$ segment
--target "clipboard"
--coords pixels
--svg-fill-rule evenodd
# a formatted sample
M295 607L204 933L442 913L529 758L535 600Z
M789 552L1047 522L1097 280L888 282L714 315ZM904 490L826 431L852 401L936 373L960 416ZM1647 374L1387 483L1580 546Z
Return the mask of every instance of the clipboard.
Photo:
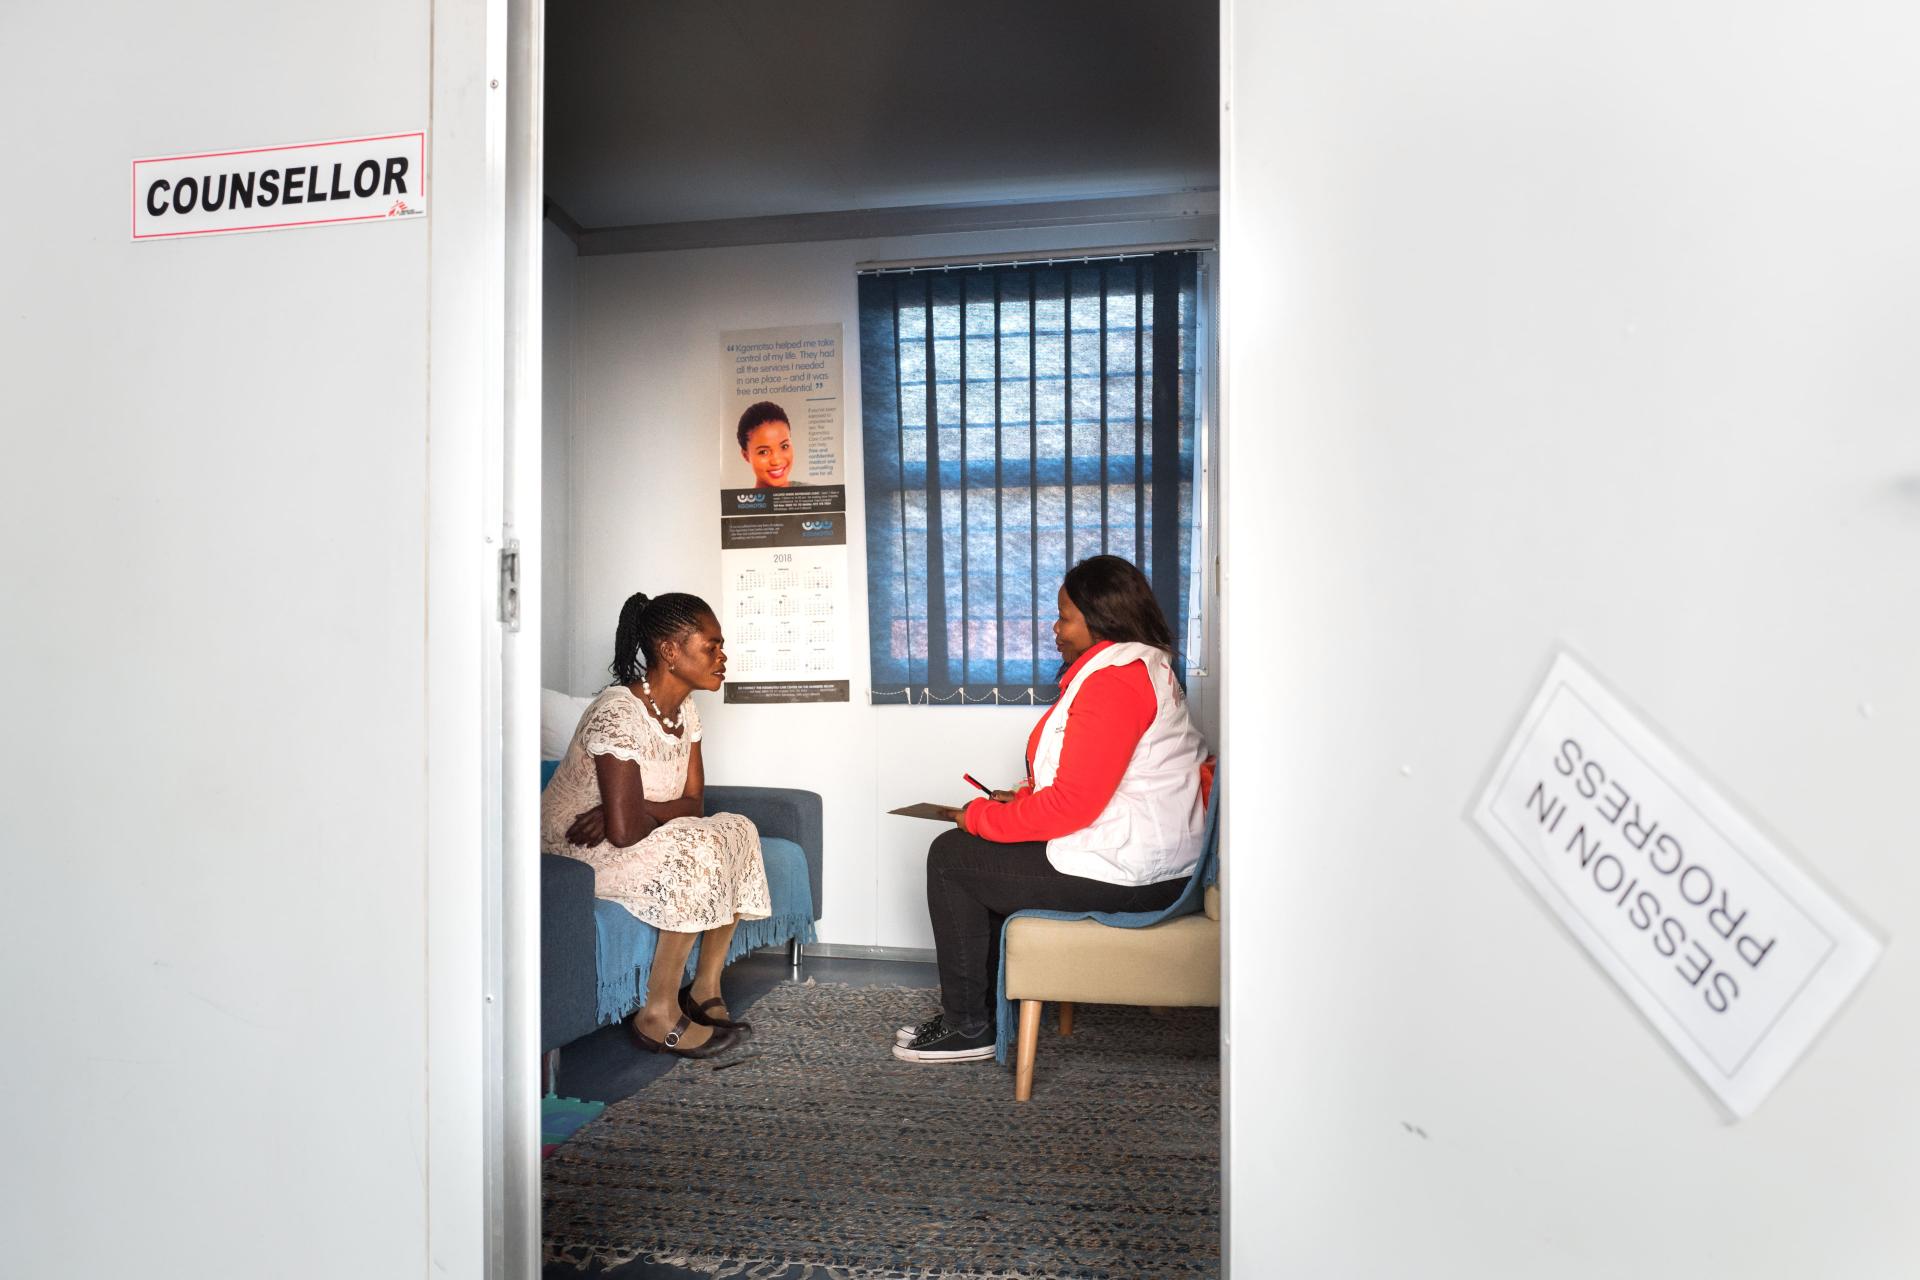
M953 822L960 806L942 805L926 802L921 802L886 811L891 815L895 815L927 819L949 823Z

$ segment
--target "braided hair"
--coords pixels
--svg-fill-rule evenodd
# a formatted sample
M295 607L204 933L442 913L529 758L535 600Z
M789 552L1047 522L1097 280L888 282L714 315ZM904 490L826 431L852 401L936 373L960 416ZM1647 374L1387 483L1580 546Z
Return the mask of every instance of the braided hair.
M685 593L668 593L651 599L644 593L634 593L623 604L617 627L614 658L608 670L616 683L633 684L658 663L660 644L698 628L702 620L713 615L713 610L699 597Z

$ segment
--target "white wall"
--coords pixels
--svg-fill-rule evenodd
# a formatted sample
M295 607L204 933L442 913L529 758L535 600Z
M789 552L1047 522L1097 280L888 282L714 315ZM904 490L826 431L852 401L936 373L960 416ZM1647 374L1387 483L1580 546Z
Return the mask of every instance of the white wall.
M7 156L0 396L0 543L8 548L0 629L0 1006L6 1045L0 1092L0 1270L12 1275L422 1276L435 1264L474 1275L481 1235L479 1180L446 1156L478 1147L480 1072L429 1055L429 1006L445 995L444 1027L478 1024L477 947L429 963L438 842L429 796L478 816L478 773L424 786L429 746L447 746L424 696L448 634L428 636L429 540L444 529L428 476L464 454L460 436L428 440L430 268L455 275L476 265L435 249L474 215L460 197L479 151L482 62L444 57L480 25L471 14L354 0L321 8L7 5L0 17L11 72L0 85L0 154ZM445 181L426 220L141 244L128 241L129 161L135 157L416 129L435 119L430 167ZM430 92L437 40L442 89L467 92L468 113ZM474 353L435 335L449 372Z
M718 336L722 330L839 321L849 342L843 367L849 460L851 606L856 620L865 617L863 478L861 470L856 263L1035 248L1074 248L1187 239L1212 231L1195 223L1164 223L1031 233L908 238L579 258L577 266L572 608L567 668L570 691L585 694L604 685L619 605L631 591L687 590L717 601L720 593L716 493L721 415ZM726 706L701 694L709 777L721 782L803 787L823 795L825 830L823 942L868 946L930 948L924 893L924 848L939 829L924 821L885 816L885 810L914 800L963 800L963 770L989 781L1016 781L1035 711L1023 708L879 708L868 704L867 655L857 627L852 702L792 707Z
M1226 550L1231 1251L1236 1276L1910 1276L1920 1272L1920 1035L1919 880L1910 803L1920 752L1920 308L1920 82L1913 73L1920 17L1896 4L1283 5L1229 3L1224 255L1227 404ZM1859 994L1756 1115L1733 1127L1462 816L1558 644L1573 646L1892 942Z
M569 515L572 504L572 414L576 300L575 279L577 252L570 238L550 221L543 226L544 265L542 419L542 547L541 679L544 687L563 688L568 682L568 626L571 615L572 554L569 539Z

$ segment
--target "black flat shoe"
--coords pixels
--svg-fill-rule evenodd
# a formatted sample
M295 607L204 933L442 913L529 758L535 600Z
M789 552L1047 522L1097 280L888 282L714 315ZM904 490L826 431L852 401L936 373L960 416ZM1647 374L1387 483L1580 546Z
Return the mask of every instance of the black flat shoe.
M697 1046L683 1048L678 1046L680 1039L690 1025L690 1018L684 1015L662 1041L657 1041L641 1031L635 1023L629 1021L628 1026L632 1037L639 1047L651 1053L663 1053L691 1059L703 1059L717 1055L733 1045L737 1036L731 1030L717 1029L708 1040Z
M679 991L679 1005L685 1015L694 1022L707 1026L742 1033L752 1030L751 1023L713 1016L708 1012L712 1007L725 1005L724 999L717 997L695 1004L692 1000L690 984Z

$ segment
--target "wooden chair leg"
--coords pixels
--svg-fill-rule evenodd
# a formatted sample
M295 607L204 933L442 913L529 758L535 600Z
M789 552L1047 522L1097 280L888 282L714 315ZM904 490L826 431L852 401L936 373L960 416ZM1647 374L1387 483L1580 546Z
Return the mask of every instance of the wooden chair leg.
M1018 1033L1016 1047L1016 1102L1030 1100L1042 1002L1038 1000L1022 1000L1020 1006Z
M1074 1023L1074 1003L1062 1001L1058 1006L1059 1034L1064 1037L1073 1035Z

